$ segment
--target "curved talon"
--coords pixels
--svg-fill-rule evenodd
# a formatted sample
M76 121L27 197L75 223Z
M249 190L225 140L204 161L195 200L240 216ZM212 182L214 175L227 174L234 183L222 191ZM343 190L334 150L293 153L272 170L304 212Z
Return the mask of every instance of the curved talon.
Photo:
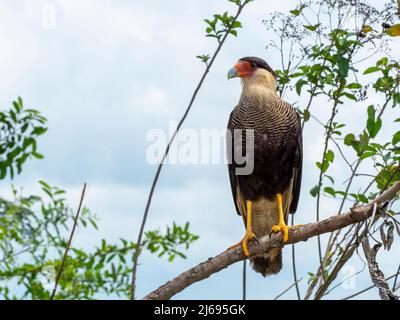
M260 242L258 238L258 237L255 236L257 235L253 234L253 239L258 243L256 244L260 244Z
M287 243L288 239L288 234L289 228L288 226L284 224L279 224L281 225L274 225L272 228L272 232L276 233L283 232L283 242L286 243Z
M288 226L284 224L279 224L281 225L274 225L272 228L272 232L276 233L283 232L283 242L287 244L288 238L289 229L297 228L303 226L303 224L297 224L293 226Z
M243 252L246 257L249 257L248 242L249 241L254 240L252 239L257 239L254 233L250 232L246 232L246 233L242 241L242 246Z
M253 232L246 232L245 235L241 241L229 247L228 250L233 249L239 246L242 246L243 253L244 253L246 257L249 257L248 242L252 240L256 240L258 244L260 242Z
M252 231L252 202L249 200L246 201L247 216L246 231L245 235L242 240L238 243L228 248L231 249L235 248L241 245L242 247L243 252L246 257L249 257L248 242L254 239L259 243L259 241L255 235Z

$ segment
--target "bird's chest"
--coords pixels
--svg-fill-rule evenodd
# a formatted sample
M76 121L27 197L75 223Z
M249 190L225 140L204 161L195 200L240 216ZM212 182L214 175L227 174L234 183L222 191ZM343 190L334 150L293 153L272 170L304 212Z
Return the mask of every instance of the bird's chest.
M250 105L242 105L237 107L233 115L232 122L233 126L231 127L236 131L236 136L241 138L243 144L248 145L252 142L255 151L262 150L264 152L268 150L274 151L279 149L285 145L287 139L290 134L290 122L288 118L271 108L262 108L258 106Z

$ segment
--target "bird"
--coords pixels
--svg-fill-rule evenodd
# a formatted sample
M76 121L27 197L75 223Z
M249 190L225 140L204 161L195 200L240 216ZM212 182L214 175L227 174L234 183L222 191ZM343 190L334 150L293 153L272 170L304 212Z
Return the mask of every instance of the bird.
M245 57L240 59L228 73L228 79L239 77L242 83L242 92L238 103L231 113L228 121L226 137L229 179L234 202L237 213L242 216L246 230L243 239L228 249L241 246L245 256L250 259L252 268L265 277L279 272L282 268L282 248L274 248L265 253L249 256L248 242L273 233L283 232L283 243L287 243L289 230L292 226L288 227L288 214L296 212L299 200L302 174L302 132L299 114L290 104L281 99L276 89L276 81L277 75L271 67L263 59L256 57ZM244 164L237 162L237 155L242 156L249 139L244 132L252 132L253 145L250 149L251 156L246 155L246 160L254 162L251 172L244 174L238 171ZM236 136L233 132L237 130L242 133Z

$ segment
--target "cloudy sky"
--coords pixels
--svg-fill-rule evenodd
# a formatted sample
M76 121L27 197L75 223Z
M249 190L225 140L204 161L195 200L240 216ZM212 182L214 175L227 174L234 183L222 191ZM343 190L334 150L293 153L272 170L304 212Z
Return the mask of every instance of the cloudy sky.
M216 13L234 9L233 5L221 0L215 1L177 0L172 3L164 1L59 0L15 1L7 0L0 3L0 35L3 45L0 55L0 104L5 109L18 96L23 96L26 105L39 109L48 119L49 131L40 141L40 150L45 156L45 160L28 162L22 175L11 183L24 187L24 193L39 192L38 179L67 190L71 206L77 203L83 182L89 183L85 204L99 216L100 231L95 233L79 229L73 242L88 249L104 237L115 242L120 236L135 241L149 189L156 167L146 162L147 134L152 129L168 130L169 122L179 120L204 67L195 57L200 54L212 53L215 48L215 40L204 37L204 19ZM150 212L147 229L161 228L173 221L180 223L190 221L192 232L201 236L189 252L187 261L177 260L172 264L148 254L142 255L138 278L138 296L142 296L188 268L220 252L240 239L244 231L242 220L234 213L226 167L222 164L198 165L168 165L163 169ZM286 12L296 6L298 0L276 1L259 0L248 6L241 17L244 27L237 38L229 38L206 81L185 124L185 129L224 129L230 113L240 94L240 81L226 81L226 73L240 57L251 55L263 57L274 67L280 67L277 53L264 48L273 35L261 21L274 11ZM320 126L311 123L304 133L305 163L302 196L296 219L299 223L315 220L315 205L308 191L316 182L318 172L314 163L320 159L323 137ZM241 299L241 264L237 264L189 288L175 297L182 299ZM289 247L284 252L284 268L280 274L265 279L253 272L248 273L248 298L271 299L293 282ZM316 239L297 245L299 275L304 278L300 288L306 289L307 272L314 272L318 264ZM365 124L365 103L342 110L340 116L357 133ZM369 273L363 272L359 277L332 292L331 298L340 298L370 285ZM355 255L348 267L338 278L339 282L351 273L363 269L363 257ZM393 250L390 254L381 253L382 267L388 275L394 273ZM323 198L322 217L326 217L337 211L337 201ZM344 166L338 163L330 173L347 178L342 174ZM377 290L372 290L361 297L377 299ZM9 194L9 181L0 186L2 194ZM323 120L327 110L322 108L315 111ZM293 289L284 297L296 298ZM382 133L389 135L392 127Z

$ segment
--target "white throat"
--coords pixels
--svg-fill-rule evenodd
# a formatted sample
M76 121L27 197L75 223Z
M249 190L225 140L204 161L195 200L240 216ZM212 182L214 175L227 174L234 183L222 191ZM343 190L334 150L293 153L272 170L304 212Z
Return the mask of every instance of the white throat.
M251 77L242 78L242 95L251 96L260 96L273 95L277 95L276 88L276 82L275 78L271 73L264 69L259 68L261 69L257 69Z

